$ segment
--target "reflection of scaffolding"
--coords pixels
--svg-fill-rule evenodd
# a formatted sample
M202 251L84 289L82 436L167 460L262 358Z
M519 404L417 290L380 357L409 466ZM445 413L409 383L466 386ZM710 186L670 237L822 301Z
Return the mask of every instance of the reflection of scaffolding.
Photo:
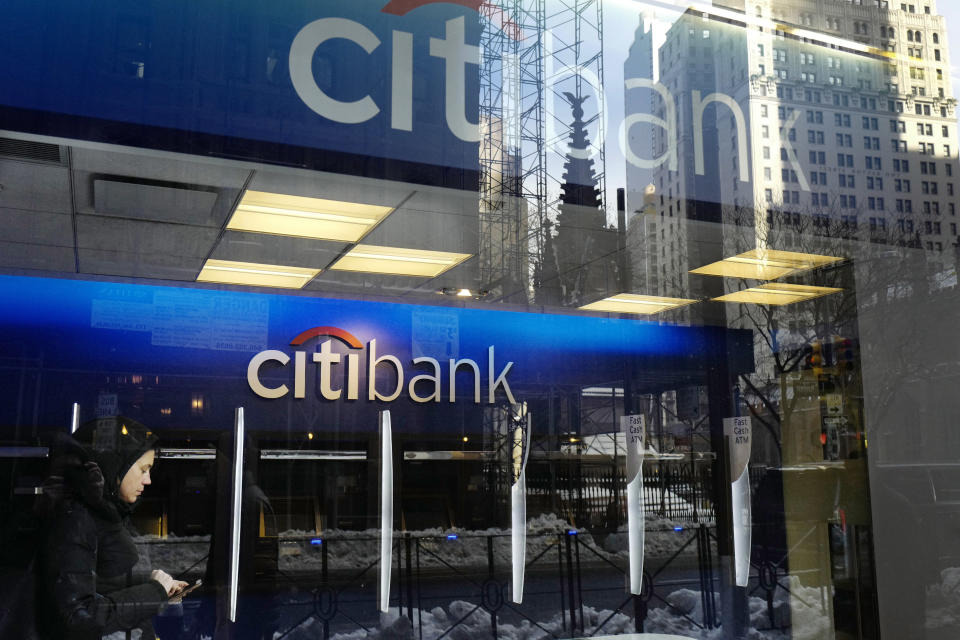
M564 166L569 157L594 159L596 181L602 200L606 203L605 157L604 145L606 137L606 107L603 92L603 22L602 3L598 0L552 0L545 19L544 32L544 57L545 79L544 88L545 130L545 175L547 199L547 216L555 221L559 210L561 186L565 181ZM568 100L564 96L565 92L580 97L590 97L584 104L585 113L584 124L588 128L589 146L584 150L573 150L569 147L573 123Z
M518 53L521 45L520 31L513 19L513 13L498 6L485 4L480 8L485 18L481 38L480 91L480 198L479 261L481 286L500 298L519 294L526 299L525 260L521 239L526 235L525 201L523 197L520 171L519 142L520 102Z
M515 482L520 470L516 465L518 449L522 460L522 447L531 445L526 440L530 427L525 405L521 403L512 405L506 404L483 408L483 450L491 453L484 461L483 470L485 493L493 499L491 516L495 518L499 514L507 511L511 485Z
M483 3L482 58L480 68L481 181L480 194L480 284L498 297L507 297L518 302L531 299L530 281L535 264L541 259L548 220L556 220L564 164L569 148L571 118L563 92L591 96L586 123L591 129L591 147L586 151L594 158L600 191L605 197L605 113L601 89L603 80L602 7L598 0L504 0L498 5Z

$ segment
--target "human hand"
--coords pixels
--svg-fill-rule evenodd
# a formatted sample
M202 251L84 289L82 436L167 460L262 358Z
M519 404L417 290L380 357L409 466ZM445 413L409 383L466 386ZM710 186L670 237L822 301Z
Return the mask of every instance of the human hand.
M153 570L150 575L150 578L160 583L164 588L168 596L171 596L185 588L187 584L186 582L173 579L172 576L161 570Z
M185 590L189 583L182 581L175 581L175 589L173 593L167 595L170 595L169 602L171 604L180 604L182 601L183 594Z

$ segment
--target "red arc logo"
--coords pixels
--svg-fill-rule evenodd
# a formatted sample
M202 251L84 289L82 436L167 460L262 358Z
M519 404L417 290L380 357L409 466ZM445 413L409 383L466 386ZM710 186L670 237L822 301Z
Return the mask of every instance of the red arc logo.
M391 0L383 7L382 12L394 15L405 15L414 9L428 4L443 3L456 4L473 10L479 13L480 9L485 3L481 0Z
M402 16L417 8L430 4L436 4L443 3L459 5L475 11L487 17L492 21L505 33L511 38L518 41L522 39L522 34L518 25L508 18L502 8L484 0L390 0L380 11L388 14Z
M290 344L293 346L299 346L311 338L321 336L330 336L338 339L348 346L355 349L362 349L363 345L354 335L340 328L329 326L319 326L307 330L295 337Z

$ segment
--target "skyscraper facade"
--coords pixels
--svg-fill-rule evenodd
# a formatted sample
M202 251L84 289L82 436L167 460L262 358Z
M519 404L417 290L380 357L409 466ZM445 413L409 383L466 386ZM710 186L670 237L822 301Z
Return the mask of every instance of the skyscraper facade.
M910 243L924 249L946 266L952 266L957 227L954 193L957 164L955 100L951 84L945 26L932 1L920 4L828 2L754 2L745 7L748 16L755 17L760 25L730 36L724 46L731 50L733 64L722 66L719 84L735 97L749 123L749 151L738 150L739 162L752 178L748 185L737 177L740 166L725 164L720 178L728 220L742 218L750 208L756 213L757 246L797 244L797 233L814 234L838 222L849 237ZM724 115L719 121L720 156L727 157L736 147L736 123Z

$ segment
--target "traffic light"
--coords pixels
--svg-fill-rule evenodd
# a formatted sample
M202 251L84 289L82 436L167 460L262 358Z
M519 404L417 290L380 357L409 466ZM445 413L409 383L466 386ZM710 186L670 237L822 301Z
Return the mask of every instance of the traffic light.
M818 340L812 342L810 349L811 349L810 353L807 357L807 367L813 370L814 375L818 376L823 374L824 359L823 358L823 344Z
M854 345L852 339L844 338L837 342L837 367L839 372L842 373L853 371L855 367L855 360Z

